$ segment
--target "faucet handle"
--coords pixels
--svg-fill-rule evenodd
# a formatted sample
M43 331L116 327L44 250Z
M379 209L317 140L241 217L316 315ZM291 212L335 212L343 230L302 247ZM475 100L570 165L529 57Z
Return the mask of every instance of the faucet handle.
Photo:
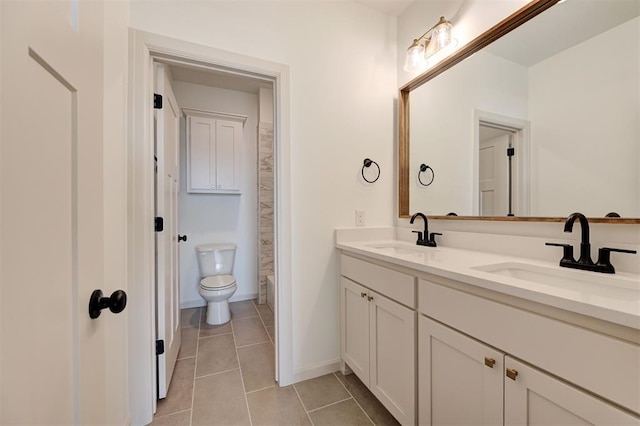
M423 232L421 231L412 231L413 233L417 233L418 235L418 241L420 242L424 240L423 237Z
M436 242L435 238L436 236L440 236L444 235L442 233L432 232L431 231L429 238L429 242L432 243L433 243L433 247L436 247Z
M560 261L561 265L569 262L574 263L576 262L574 258L573 253L574 248L571 244L555 243L546 242L545 245L550 246L564 247L563 248L563 257Z
M604 268L603 272L610 273L615 273L615 270L613 266L610 261L610 253L615 252L631 254L635 254L638 252L634 250L621 249L605 247L599 249L598 253L599 253L598 259L596 263L599 267Z

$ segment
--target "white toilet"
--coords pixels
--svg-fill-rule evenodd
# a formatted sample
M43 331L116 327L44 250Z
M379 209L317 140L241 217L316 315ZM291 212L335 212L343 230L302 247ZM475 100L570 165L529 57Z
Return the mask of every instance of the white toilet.
M207 302L206 323L212 325L218 325L226 323L230 320L230 312L228 299L237 291L237 286L235 278L232 274L236 247L234 244L204 244L196 246L197 261L201 279L199 287L199 293Z

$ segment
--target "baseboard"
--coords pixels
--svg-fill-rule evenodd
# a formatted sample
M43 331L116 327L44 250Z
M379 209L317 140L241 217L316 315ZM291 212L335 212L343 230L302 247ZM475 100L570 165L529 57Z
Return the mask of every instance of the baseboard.
M190 300L182 300L180 304L180 308L183 309L193 308L206 306L206 301L201 298ZM257 299L258 297L257 293L245 293L243 294L236 294L232 296L229 300L230 302L234 302Z
M199 299L189 300L182 300L180 304L180 309L186 309L199 307L206 306L206 302L204 299L200 298Z
M228 300L231 302L235 302L249 300L253 300L258 298L258 295L256 291L255 293L235 294Z
M317 364L313 366L299 369L295 369L293 373L293 383L297 383L306 380L311 379L335 372L340 371L340 359L338 358L336 359Z

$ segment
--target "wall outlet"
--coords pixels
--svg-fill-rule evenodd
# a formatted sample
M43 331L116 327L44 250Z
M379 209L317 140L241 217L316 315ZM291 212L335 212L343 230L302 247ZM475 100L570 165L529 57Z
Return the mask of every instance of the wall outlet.
M365 226L365 212L362 210L356 210L355 213L355 222L356 226Z

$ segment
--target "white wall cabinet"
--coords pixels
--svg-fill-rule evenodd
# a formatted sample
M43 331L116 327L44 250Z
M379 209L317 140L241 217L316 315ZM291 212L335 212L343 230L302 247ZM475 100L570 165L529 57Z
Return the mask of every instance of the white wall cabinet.
M242 172L243 124L247 117L228 114L217 113L188 109L183 109L186 118L187 140L187 193L241 194Z
M408 425L415 425L416 413L416 323L417 312L343 276L341 280L341 320L342 359L399 422ZM369 265L366 262L355 261L357 265L366 276ZM393 281L387 283L389 287L393 287Z

